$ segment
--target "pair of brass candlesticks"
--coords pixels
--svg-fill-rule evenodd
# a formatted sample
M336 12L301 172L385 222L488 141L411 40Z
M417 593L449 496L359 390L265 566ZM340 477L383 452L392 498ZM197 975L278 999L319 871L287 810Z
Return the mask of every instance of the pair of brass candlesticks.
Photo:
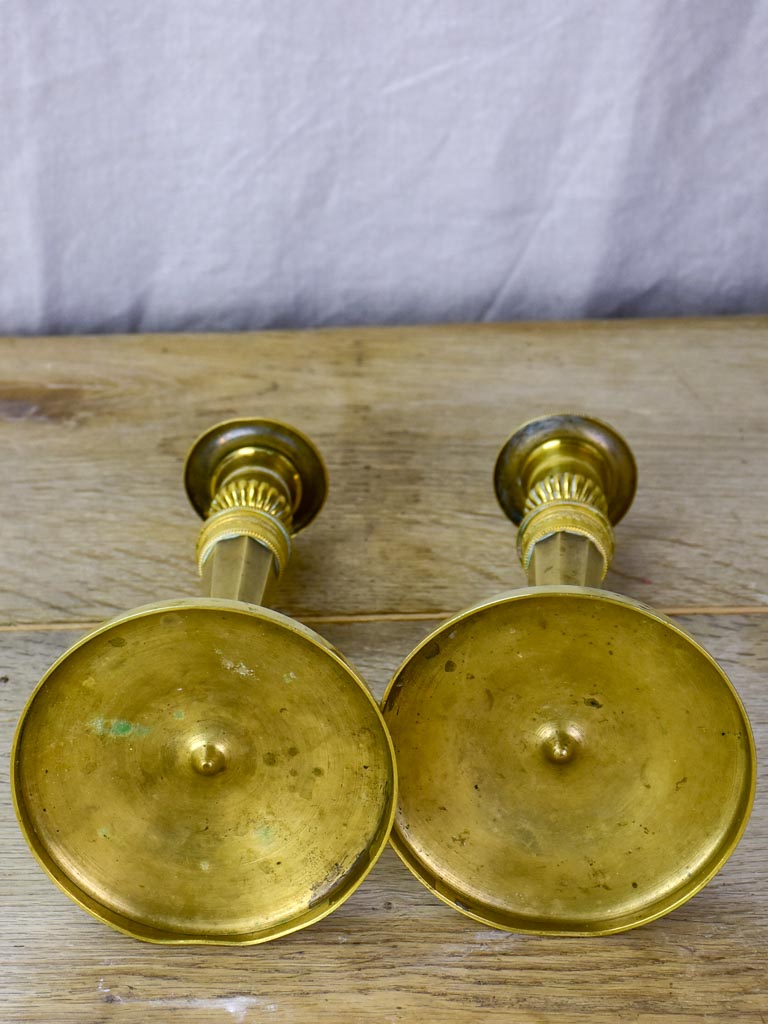
M21 828L36 858L59 887L95 917L132 936L153 942L247 944L276 938L321 919L357 889L390 839L405 864L438 897L484 923L509 930L560 935L606 934L641 925L678 907L708 883L735 848L749 817L755 787L755 753L749 722L734 688L712 658L681 628L636 601L598 589L613 555L613 527L634 496L636 473L632 452L613 430L595 419L561 414L526 423L504 446L496 464L496 492L503 510L519 526L518 546L531 586L469 608L428 636L397 670L379 710L360 677L326 641L305 626L260 605L266 588L288 562L292 535L310 522L323 504L328 482L322 460L311 442L291 428L266 420L229 421L208 431L193 445L184 471L188 496L203 520L197 559L210 597L143 606L108 622L80 641L54 664L33 693L18 725L12 758L13 796Z

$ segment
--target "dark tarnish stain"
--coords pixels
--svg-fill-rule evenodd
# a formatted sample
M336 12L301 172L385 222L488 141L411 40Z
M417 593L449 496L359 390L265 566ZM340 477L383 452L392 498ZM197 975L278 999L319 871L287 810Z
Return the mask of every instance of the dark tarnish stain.
M452 660L448 660L445 664L444 668L445 672L449 673L454 672L456 668L456 664Z
M464 829L457 835L451 837L452 842L456 843L462 847L464 847L469 838L470 834L469 829Z
M585 698L583 702L585 705L590 706L596 708L602 708L602 704L594 698Z
M432 640L424 649L424 657L426 660L430 660L438 656L440 652L440 645L436 640Z
M331 892L330 897L328 893L340 879L346 878L351 879L356 878L361 870L365 868L371 858L370 852L366 849L360 851L349 866L345 867L337 861L333 866L323 881L315 883L312 887L312 897L309 901L310 908L323 899L330 898L332 902L338 899L338 895Z
M315 767L312 771L313 776L318 777L318 778L324 775L324 770L320 767Z
M83 411L85 389L72 387L39 386L16 384L3 386L0 390L0 419L8 421L75 422Z
M287 756L292 758L298 755L299 751L295 746L293 746L287 749Z
M122 637L115 637L110 639L109 638L109 643L112 647L119 648L123 647L127 644L127 640Z
M5 684L9 682L9 676L7 675L0 675L0 683Z
M344 873L344 869L340 863L336 861L322 880L312 886L312 898L309 904L310 907L326 897L327 893Z
M263 760L266 765L270 766L274 766L277 762L277 758L274 752L268 752L263 755Z
M485 696L487 705L489 712L493 708L495 700L493 693L490 689L486 688L485 691Z
M392 689L388 695L382 705L382 710L385 714L389 712L394 708L395 710L395 716L399 715L400 711L399 705L396 702L400 691L403 685L403 680L399 679L395 681Z
M676 782L675 787L676 791L679 791L682 786L687 783L687 777L682 778Z

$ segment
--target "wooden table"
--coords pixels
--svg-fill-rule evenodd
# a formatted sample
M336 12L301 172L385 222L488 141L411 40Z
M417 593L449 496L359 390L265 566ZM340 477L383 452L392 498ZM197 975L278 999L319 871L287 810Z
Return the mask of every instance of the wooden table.
M498 447L521 421L546 411L579 409L609 420L628 438L637 456L641 481L634 507L617 531L618 552L606 585L672 613L722 662L746 702L764 763L768 738L768 472L768 319L340 330L301 334L30 339L1 340L0 449L5 492L0 600L2 631L1 701L0 1020L18 1022L369 1022L463 1022L768 1021L768 811L764 777L747 835L721 874L688 905L645 928L608 938L567 940L507 934L480 926L432 898L389 851L348 903L313 928L263 946L247 948L153 948L113 932L78 909L46 879L29 854L13 819L7 777L12 730L27 697L46 667L89 626L132 605L197 593L193 550L198 526L183 491L180 472L187 447L200 431L222 418L255 414L287 419L314 437L330 465L331 493L321 518L299 539L277 606L322 631L357 664L378 697L400 660L439 620L479 599L524 584L511 527L496 508L490 475Z

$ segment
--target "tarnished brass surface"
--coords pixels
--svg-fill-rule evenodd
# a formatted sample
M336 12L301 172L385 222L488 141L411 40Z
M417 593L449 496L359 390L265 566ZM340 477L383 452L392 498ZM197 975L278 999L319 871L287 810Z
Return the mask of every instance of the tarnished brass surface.
M251 536L220 537L199 568L204 590L212 597L229 598L253 604L262 603L277 579L276 560L271 550Z
M187 456L184 481L191 504L205 521L197 545L198 567L211 596L232 597L260 604L270 580L281 575L291 555L291 536L308 525L323 505L327 491L327 472L318 451L308 439L294 429L273 421L251 419L229 421L212 427L197 440ZM272 574L268 572L261 553L264 548L272 554Z
M525 424L515 432L499 453L494 472L496 494L505 514L518 525L518 553L532 585L549 581L554 569L531 564L535 549L540 541L556 536L583 537L589 540L602 560L599 576L594 579L594 563L584 583L599 585L606 573L614 552L613 525L621 519L630 505L636 489L636 467L631 451L624 440L609 426L597 420L573 415L547 416ZM562 575L550 582L571 583L573 571L562 562L563 555L572 551L580 562L584 556L579 545L547 546L562 569ZM540 548L537 561L543 562Z
M494 480L497 497L505 514L518 525L533 507L561 497L584 501L600 507L614 525L619 522L631 505L636 487L636 468L634 458L625 440L610 426L594 418L570 414L556 414L531 420L518 428L501 449L494 469ZM572 486L565 494L548 483L562 477L581 478L582 486Z
M747 716L725 673L691 637L668 619L627 598L582 585L602 578L605 558L578 516L571 531L567 512L596 508L610 525L623 514L634 491L634 463L623 440L599 422L569 416L526 425L502 450L495 477L503 509L519 522L556 504L561 527L549 535L544 531L530 544L529 572L557 583L513 592L464 611L427 637L396 672L382 703L399 761L400 795L391 842L408 867L437 896L473 918L506 930L567 935L607 934L642 925L674 909L699 891L729 858L747 823L755 788L755 749ZM498 482L515 478L514 463L527 467L519 489ZM589 479L566 493L565 472ZM589 438L589 472L580 453L584 436ZM558 447L566 453L565 469L551 455Z
M312 442L298 431L279 422L260 419L240 419L223 422L209 429L194 443L187 457L185 469L185 485L191 503L201 517L207 518L218 494L235 480L257 476L270 478L279 490L287 495L293 522L292 533L297 533L309 524L323 505L327 489L327 475L322 459ZM229 502L220 498L214 510L229 506Z
M559 532L540 538L532 547L527 568L529 583L533 586L560 585L569 585L599 587L605 575L606 566L604 557L589 537L572 533Z
M12 757L12 785L18 819L29 846L47 873L69 896L101 921L140 939L166 943L259 943L318 921L353 893L385 846L393 818L396 783L392 745L376 703L353 668L319 635L279 613L251 604L211 597L145 606L123 614L82 639L51 667L30 699L18 727ZM208 525L217 515L274 516L289 535L294 532L293 515L305 526L321 506L326 484L321 460L310 443L287 427L264 421L239 421L214 428L193 449L186 468L189 492ZM224 531L210 543L203 569L213 590L257 594L280 566L276 551L249 536ZM266 448L251 443L257 434Z

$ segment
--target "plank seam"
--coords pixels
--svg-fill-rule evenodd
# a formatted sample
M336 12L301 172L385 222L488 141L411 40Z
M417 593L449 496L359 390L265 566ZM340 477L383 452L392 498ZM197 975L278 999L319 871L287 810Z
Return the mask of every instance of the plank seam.
M398 623L440 621L447 619L463 609L456 609L451 611L440 611L405 613L361 613L295 616L299 622L311 625ZM658 606L653 609L669 616L757 616L768 615L768 606L712 606L681 605L677 606ZM85 621L21 622L0 625L0 633L92 630L108 619Z

